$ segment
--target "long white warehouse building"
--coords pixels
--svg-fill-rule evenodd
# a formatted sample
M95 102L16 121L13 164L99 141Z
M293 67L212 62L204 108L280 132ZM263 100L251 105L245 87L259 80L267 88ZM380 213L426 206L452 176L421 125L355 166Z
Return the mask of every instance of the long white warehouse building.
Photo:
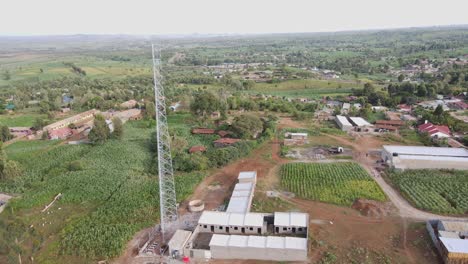
M383 161L391 167L398 170L413 169L449 169L468 170L468 150L463 148L430 147L416 146L396 146L384 145L381 156Z

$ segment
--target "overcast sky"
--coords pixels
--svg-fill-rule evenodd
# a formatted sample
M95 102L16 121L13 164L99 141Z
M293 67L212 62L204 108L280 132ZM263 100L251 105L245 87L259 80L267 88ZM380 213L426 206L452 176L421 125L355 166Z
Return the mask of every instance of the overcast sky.
M179 34L202 33L261 33L284 32L313 32L410 27L441 25L468 24L468 0L297 0L179 0L19 0L0 0L0 35L102 34Z

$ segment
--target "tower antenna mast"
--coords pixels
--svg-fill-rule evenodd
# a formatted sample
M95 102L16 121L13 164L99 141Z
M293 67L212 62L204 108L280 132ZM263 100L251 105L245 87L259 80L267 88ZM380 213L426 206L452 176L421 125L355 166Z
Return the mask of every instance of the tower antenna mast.
M159 193L160 203L160 222L162 238L162 241L165 242L166 234L171 229L171 225L178 219L177 211L177 206L174 179L170 145L171 140L168 129L164 89L161 82L162 76L160 71L161 59L160 50L156 50L154 44L152 44L153 69L156 117L157 152L158 158Z

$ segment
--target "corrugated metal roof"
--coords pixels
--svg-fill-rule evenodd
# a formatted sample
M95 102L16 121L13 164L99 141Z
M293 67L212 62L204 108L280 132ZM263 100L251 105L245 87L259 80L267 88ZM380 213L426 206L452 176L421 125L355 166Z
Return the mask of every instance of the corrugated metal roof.
M267 237L257 236L249 236L248 242L247 245L248 247L257 248L265 248L266 246Z
M285 241L284 237L282 237L268 236L267 239L266 247L271 248L284 249L285 245Z
M440 237L440 240L447 250L451 253L468 253L468 240L462 239L450 238Z
M336 117L341 124L345 126L352 126L352 125L345 116L337 115Z
M456 157L436 156L425 156L407 155L399 155L398 157L402 160L425 160L432 161L430 160L437 161L452 161L467 162L468 164L468 157Z
M306 250L307 248L307 239L303 238L291 237L285 237L285 248L288 249L293 249Z
M246 247L255 248L285 249L307 250L307 239L305 238L290 237L268 236L267 237L261 236L234 235L226 235L214 234L211 239L209 246L237 247L241 247L246 248Z
M251 192L249 191L234 191L231 197L246 197L250 196Z
M244 179L256 179L256 173L257 175L256 171L246 171L244 172L240 172L238 178L239 180Z
M414 146L403 146L387 145L382 146L386 151L390 153L394 153L412 155L438 156L462 157L468 157L468 150L461 148L434 147Z
M253 187L253 183L239 183L235 185L234 191L246 190L250 191Z
M290 133L292 137L293 136L302 136L306 137L309 135L306 133Z
M350 117L351 121L359 127L364 126L372 126L372 124L371 124L364 119L360 117Z
M191 235L192 233L193 232L184 230L178 229L174 234L171 239L168 243L169 248L181 248L185 245L183 245L188 239Z
M227 246L228 244L229 239L229 235L213 234L213 235L210 241L209 246Z
M226 212L235 213L245 213L249 211L249 202L250 198L247 196L248 197L243 196L245 197L231 197L228 206L226 210Z
M453 238L460 239L460 236L458 232L442 231L438 231L438 232L440 236L440 237Z
M275 212L274 215L274 225L277 226L290 226L303 227L307 227L308 218L308 214L304 213L294 212Z
M247 247L248 236L236 235L231 235L228 242L228 246L235 247Z
M234 226L242 226L259 227L263 227L263 222L264 214L260 213L249 213L245 214L239 213L219 212L213 211L203 211L198 223L201 224L211 225Z

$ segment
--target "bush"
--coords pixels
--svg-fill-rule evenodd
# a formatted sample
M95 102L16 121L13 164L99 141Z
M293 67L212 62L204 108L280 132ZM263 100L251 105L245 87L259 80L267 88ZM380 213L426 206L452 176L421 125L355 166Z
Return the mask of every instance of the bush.
M83 167L81 162L77 160L73 161L68 164L68 170L71 171L79 171L83 170Z
M6 164L3 173L5 178L8 179L14 179L20 177L23 173L23 171L19 163L16 162L12 160L8 160Z

